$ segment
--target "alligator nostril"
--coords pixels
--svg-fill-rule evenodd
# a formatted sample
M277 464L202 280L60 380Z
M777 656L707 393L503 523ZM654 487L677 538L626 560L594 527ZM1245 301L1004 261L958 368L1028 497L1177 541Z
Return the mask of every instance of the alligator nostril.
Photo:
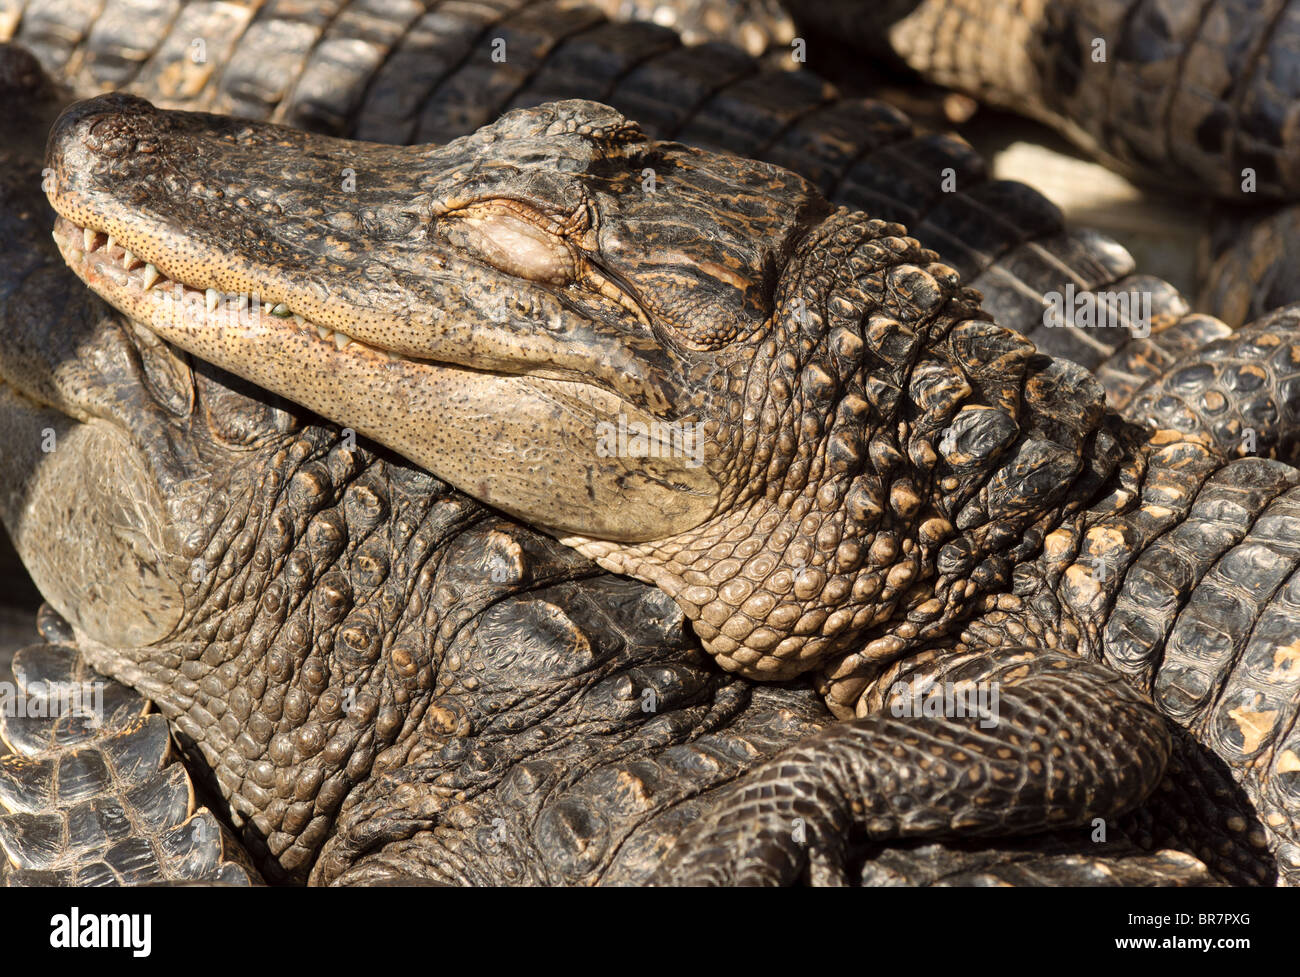
M134 152L152 152L151 139L140 122L147 116L156 116L156 111L150 103L137 97L115 93L82 101L71 105L59 116L51 130L49 140L50 150L55 153L79 144L97 154L118 157Z
M104 118L94 122L84 136L82 141L87 148L101 155L117 158L126 156L133 148L135 141L128 133L124 132L119 122L110 118Z

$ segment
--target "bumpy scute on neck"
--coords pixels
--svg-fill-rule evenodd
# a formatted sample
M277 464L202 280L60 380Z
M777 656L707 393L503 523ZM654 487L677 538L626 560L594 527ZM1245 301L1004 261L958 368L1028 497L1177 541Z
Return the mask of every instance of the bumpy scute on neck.
M728 397L720 434L750 466L733 506L694 531L635 547L575 537L565 540L608 568L652 581L683 606L705 646L724 667L758 678L783 679L819 667L824 691L837 711L847 712L873 673L919 643L944 633L984 596L1008 588L1013 564L1036 548L1088 454L1103 411L1103 392L1085 370L1039 354L1028 340L989 321L953 270L894 225L842 210L802 241L780 285L772 328L715 374L712 388Z

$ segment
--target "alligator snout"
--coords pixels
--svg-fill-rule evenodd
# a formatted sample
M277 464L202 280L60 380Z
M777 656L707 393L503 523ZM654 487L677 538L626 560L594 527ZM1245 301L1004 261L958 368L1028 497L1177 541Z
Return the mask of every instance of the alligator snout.
M58 117L50 131L48 145L50 165L60 165L65 154L76 148L109 157L123 157L134 152L151 152L153 147L147 143L152 130L163 117L153 105L144 99L124 93L112 93L72 104Z

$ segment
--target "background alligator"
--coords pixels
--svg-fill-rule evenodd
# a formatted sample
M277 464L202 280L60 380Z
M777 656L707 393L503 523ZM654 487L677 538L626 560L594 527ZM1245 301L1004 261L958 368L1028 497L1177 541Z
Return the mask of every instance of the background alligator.
M113 95L64 114L51 137L49 186L63 255L88 283L165 338L382 441L499 509L529 520L610 570L655 584L679 605L705 649L728 671L766 681L810 674L840 720L741 777L678 839L654 877L679 881L842 880L845 840L1019 832L1113 816L1140 800L1160 777L1172 745L1151 703L1176 724L1179 775L1209 784L1235 777L1242 794L1218 797L1208 825L1181 818L1220 872L1292 879L1298 867L1294 636L1299 626L1296 469L1257 458L1228 463L1206 442L1130 428L1105 409L1102 388L1079 366L1040 355L1024 338L989 322L955 273L889 223L828 205L809 183L771 166L654 141L606 107L573 101L520 111L445 147L397 150L212 116L160 112L140 100ZM931 716L897 721L900 686L928 679L1000 685L1005 728ZM599 452L593 425L617 416L693 426L703 438L693 466L678 456L619 458ZM645 231L686 215L709 230L666 252ZM236 327L225 296L253 291L265 304ZM89 660L115 675L138 654L95 650ZM442 854L411 838L400 857L432 867ZM344 168L373 175L365 191L330 186ZM817 839L805 848L786 830L794 817L807 819ZM646 161L668 176L653 192L637 191ZM203 219L180 193L184 186L202 187ZM1296 362L1295 336L1282 331L1277 352ZM315 213L355 215L322 229ZM923 742L941 762L917 765ZM1051 778L1033 754L1051 753Z
M1290 199L1300 194L1300 141L1294 121L1300 86L1293 68L1300 27L1300 6L1292 0L1205 0L1170 4L1147 0L888 0L879 4L845 0L801 0L790 5L798 30L821 44L847 44L896 59L932 81L1045 122L1116 167L1165 185L1172 180L1194 195L1209 193L1240 202L1246 169L1254 173L1253 198ZM839 59L844 74L851 78L858 60L850 56Z

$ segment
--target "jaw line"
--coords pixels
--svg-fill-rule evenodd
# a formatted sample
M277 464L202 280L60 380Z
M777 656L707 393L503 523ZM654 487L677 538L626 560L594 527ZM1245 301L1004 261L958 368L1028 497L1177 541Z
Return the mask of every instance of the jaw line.
M611 418L657 421L602 387L575 380L485 370L406 357L368 345L297 315L271 316L281 297L273 293L253 298L194 288L168 277L97 230L60 215L53 236L66 262L90 287L123 312L169 342L387 446L483 502L550 532L635 543L694 527L714 513L719 488L707 468L673 459L663 463L645 459L594 458L595 425ZM645 514L620 513L610 502L639 494L653 499ZM538 444L538 425L528 418L550 417Z
M339 354L355 345L355 353L414 363L427 362L370 346L342 332L316 324L297 314L271 315L271 310L281 306L281 296L252 293L228 293L212 288L199 288L163 274L151 263L129 252L101 230L57 216L53 236L67 264L95 291L170 341L181 342L186 334L217 330L244 329L251 335L261 331L296 331L312 334L334 346Z

